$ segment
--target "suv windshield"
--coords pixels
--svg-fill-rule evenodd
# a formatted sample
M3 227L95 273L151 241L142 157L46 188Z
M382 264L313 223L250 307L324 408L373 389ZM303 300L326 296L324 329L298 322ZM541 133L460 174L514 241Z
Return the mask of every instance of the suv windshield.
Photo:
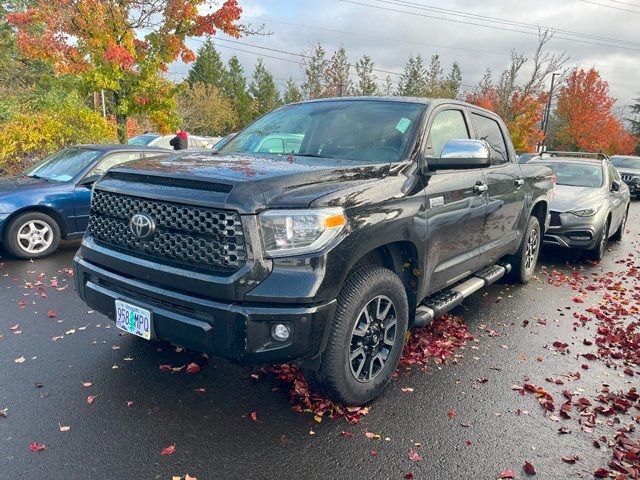
M597 188L603 186L603 173L602 166L598 164L592 164L573 162L554 162L544 164L553 170L557 180L557 185L561 185L579 187L592 187Z
M640 169L640 157L626 156L611 156L611 162L615 167L620 168Z
M100 151L84 149L84 148L73 147L65 149L46 158L39 164L25 171L24 175L34 177L43 178L47 180L62 181L69 181L88 167L101 155Z
M413 130L426 105L414 103L386 101L354 100L350 101L324 101L290 105L271 112L243 130L219 151L223 154L293 154L301 156L342 159L356 162L375 163L385 163L398 161L402 159Z

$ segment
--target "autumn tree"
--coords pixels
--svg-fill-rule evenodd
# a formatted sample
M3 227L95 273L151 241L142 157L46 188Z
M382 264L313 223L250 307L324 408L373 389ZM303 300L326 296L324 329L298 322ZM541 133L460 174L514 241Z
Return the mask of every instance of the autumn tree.
M276 108L282 103L278 89L272 76L265 67L262 59L259 59L256 65L252 76L252 80L249 89L252 100L252 113L254 117L260 116Z
M201 83L215 86L220 90L224 88L228 73L218 51L217 51L211 38L207 39L198 51L196 60L193 64L188 73L187 80L190 85L197 83Z
M616 100L610 96L608 83L601 78L597 70L592 68L586 71L582 69L573 70L560 90L555 115L558 125L555 135L557 147L568 150L577 150L603 152L609 154L622 154L631 153L637 144L631 134L625 131L623 124L614 114L613 109Z
M364 54L361 59L356 62L355 67L355 71L358 78L354 88L354 92L356 95L369 96L377 95L379 91L377 83L377 79L373 70L374 64L370 57Z
M171 62L179 59L188 63L195 59L194 53L186 44L186 38L215 34L219 31L238 37L244 30L238 23L242 11L236 0L227 0L212 13L201 13L200 8L209 2L201 0L34 0L24 10L8 14L7 19L17 30L17 44L25 56L51 63L56 73L68 73L81 77L90 89L110 92L114 105L120 142L127 142L126 126L128 117L136 113L146 113L161 130L167 130L177 122L174 112L176 88L161 76Z
M286 104L295 103L299 102L303 100L303 95L301 90L294 80L291 77L286 81L283 96L283 102Z
M177 98L178 113L181 119L183 127L193 134L207 136L221 136L230 133L238 127L238 117L232 103L216 85L198 82L191 85L187 85L180 93Z

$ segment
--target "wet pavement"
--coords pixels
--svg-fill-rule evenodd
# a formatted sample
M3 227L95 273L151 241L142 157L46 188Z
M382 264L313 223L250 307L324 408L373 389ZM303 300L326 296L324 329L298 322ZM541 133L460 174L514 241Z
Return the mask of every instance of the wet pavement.
M78 243L67 244L51 258L30 262L1 259L0 280L0 411L6 408L6 417L0 416L0 479L167 479L189 475L200 480L225 479L369 479L496 479L505 468L513 470L517 478L525 478L524 461L532 462L537 471L536 479L593 478L593 472L611 459L611 449L593 447L593 439L616 432L603 424L586 433L574 420L549 418L533 395L522 395L511 387L528 381L545 387L557 397L566 388L593 398L604 383L624 391L640 382L600 362L589 362L589 370L580 368L586 361L577 354L588 350L582 339L595 336L594 325L574 329L573 311L583 312L603 295L585 296L585 304L573 302L576 292L568 285L549 285L550 272L583 269L582 275L626 269L618 260L637 253L640 239L640 202L633 202L627 234L622 242L612 244L603 264L594 265L569 252L544 251L536 279L526 286L495 285L476 294L453 313L463 317L476 340L457 350L445 365L431 365L426 372L404 369L359 424L351 425L343 419L315 421L313 414L292 412L287 386L270 375L252 378L255 369L229 365L216 360L205 362L198 355L121 334L107 318L87 310L73 290L73 280L69 267ZM193 360L208 364L197 374L162 372L159 365L185 365ZM580 370L581 378L560 386L545 382L545 378L559 378ZM565 355L552 346L555 341L567 342ZM46 451L30 452L31 442L46 445ZM175 445L173 455L160 455L162 448ZM579 456L574 464L563 462L561 456ZM368 439L364 432L378 433L381 439ZM420 461L409 459L410 450L419 453ZM558 429L565 424L571 434L559 434Z

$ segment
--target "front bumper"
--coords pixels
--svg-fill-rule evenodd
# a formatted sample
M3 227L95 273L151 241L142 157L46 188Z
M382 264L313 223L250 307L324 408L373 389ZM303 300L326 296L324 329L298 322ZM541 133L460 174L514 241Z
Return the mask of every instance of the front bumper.
M85 259L78 253L74 259L76 289L85 303L95 310L107 315L112 321L115 317L115 300L119 299L152 311L152 337L238 363L267 364L283 362L302 361L307 364L315 364L326 344L336 305L335 300L315 305L240 303L215 301L204 297L188 295L140 281L98 266ZM284 323L292 329L291 337L285 342L275 341L271 335L271 327L277 323Z
M558 220L561 224L551 224L545 233L543 240L544 244L562 247L589 250L595 248L598 244L606 216L599 212L595 215L591 217L578 217L567 212L559 213Z

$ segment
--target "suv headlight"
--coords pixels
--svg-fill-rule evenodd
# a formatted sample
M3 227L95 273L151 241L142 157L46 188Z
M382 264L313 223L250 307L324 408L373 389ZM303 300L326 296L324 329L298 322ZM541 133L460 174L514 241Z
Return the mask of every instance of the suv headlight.
M601 206L597 204L597 206L588 207L569 211L569 213L579 217L589 217L594 215L597 213Z
M306 209L294 210L269 210L259 214L259 223L266 255L272 258L297 255L320 251L336 237L348 223L342 207L331 208Z

